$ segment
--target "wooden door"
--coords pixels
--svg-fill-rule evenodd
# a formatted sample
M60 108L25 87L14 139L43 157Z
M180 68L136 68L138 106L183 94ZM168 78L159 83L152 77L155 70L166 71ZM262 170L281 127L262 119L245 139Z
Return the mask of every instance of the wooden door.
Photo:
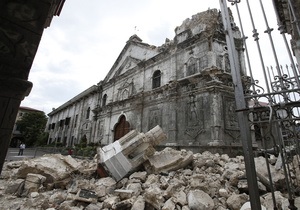
M115 128L114 137L114 141L118 140L119 139L129 132L130 130L130 126L129 122L126 121L126 117L123 115L122 115L119 120L120 121L116 124Z

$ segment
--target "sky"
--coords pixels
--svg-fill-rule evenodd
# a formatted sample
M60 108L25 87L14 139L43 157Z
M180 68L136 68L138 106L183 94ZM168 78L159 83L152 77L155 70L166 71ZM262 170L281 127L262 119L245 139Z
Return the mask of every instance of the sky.
M52 108L56 108L74 97L91 86L96 85L99 81L103 80L113 65L129 38L134 34L138 35L144 42L152 45L159 46L163 44L166 38L173 39L175 35L174 29L182 24L184 20L200 12L215 8L220 9L219 0L202 1L196 0L187 0L183 1L175 0L105 0L90 0L86 1L78 0L66 0L60 16L55 16L52 21L51 26L45 29L36 55L30 72L28 80L34 84L30 94L22 101L21 106L26 106L44 111L47 114L51 112ZM273 23L272 27L276 28L276 17L270 16ZM269 10L272 6L270 4L265 6ZM262 28L261 34L266 30ZM255 12L257 6L253 6ZM261 42L265 44L266 40ZM249 33L249 37L253 36Z

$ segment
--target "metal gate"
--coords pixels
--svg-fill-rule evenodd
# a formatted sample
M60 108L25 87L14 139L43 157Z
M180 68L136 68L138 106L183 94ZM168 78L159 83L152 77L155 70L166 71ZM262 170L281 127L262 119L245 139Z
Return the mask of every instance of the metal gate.
M260 147L260 152L268 163L270 155L275 155L282 161L281 168L284 172L286 187L290 209L297 209L294 203L294 199L300 185L295 177L299 168L300 114L300 93L299 70L295 60L299 61L299 46L294 47L292 52L290 44L287 40L292 39L294 43L300 42L299 1L285 0L242 0L227 0L220 0L222 19L225 31L229 57L234 86L237 113L241 132L241 137L244 155L249 192L251 204L251 209L259 210L261 207L257 181L251 132L255 132L255 138ZM269 183L274 209L280 209L276 204L275 189L269 164L267 164ZM240 75L244 71L243 64L238 62L241 50L245 56L245 65L247 76ZM244 49L237 49L235 44L237 40L242 40ZM237 38L233 31L234 26L239 28L241 36ZM238 26L232 21L231 11L234 18L238 22ZM265 27L261 32L257 27ZM253 39L247 38L252 35ZM279 30L274 30L275 26Z

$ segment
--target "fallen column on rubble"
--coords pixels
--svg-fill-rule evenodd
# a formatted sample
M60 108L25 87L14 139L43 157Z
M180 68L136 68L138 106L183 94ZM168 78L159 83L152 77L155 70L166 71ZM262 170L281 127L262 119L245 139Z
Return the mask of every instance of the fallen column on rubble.
M159 126L157 126L144 134L134 130L130 132L117 141L110 144L101 148L97 148L98 160L98 166L97 171L100 177L111 176L118 181L120 180L131 172L133 172L151 156L155 153L154 147L166 139L167 137Z

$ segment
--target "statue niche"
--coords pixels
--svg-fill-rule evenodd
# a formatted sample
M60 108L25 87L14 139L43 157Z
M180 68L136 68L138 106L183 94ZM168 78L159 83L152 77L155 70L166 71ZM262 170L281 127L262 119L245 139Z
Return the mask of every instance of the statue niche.
M157 109L153 109L155 110L150 110L149 113L149 122L148 127L149 125L148 130L149 130L153 128L157 125L162 126L162 115L161 110Z
M133 90L134 84L132 80L130 83L126 80L120 87L118 90L118 101L120 101L128 99L133 93Z
M194 94L190 94L189 96L189 100L187 103L186 114L185 119L186 117L186 128L185 133L189 136L193 138L195 140L200 133L204 132L204 121L203 98L200 98L197 100L195 95Z

